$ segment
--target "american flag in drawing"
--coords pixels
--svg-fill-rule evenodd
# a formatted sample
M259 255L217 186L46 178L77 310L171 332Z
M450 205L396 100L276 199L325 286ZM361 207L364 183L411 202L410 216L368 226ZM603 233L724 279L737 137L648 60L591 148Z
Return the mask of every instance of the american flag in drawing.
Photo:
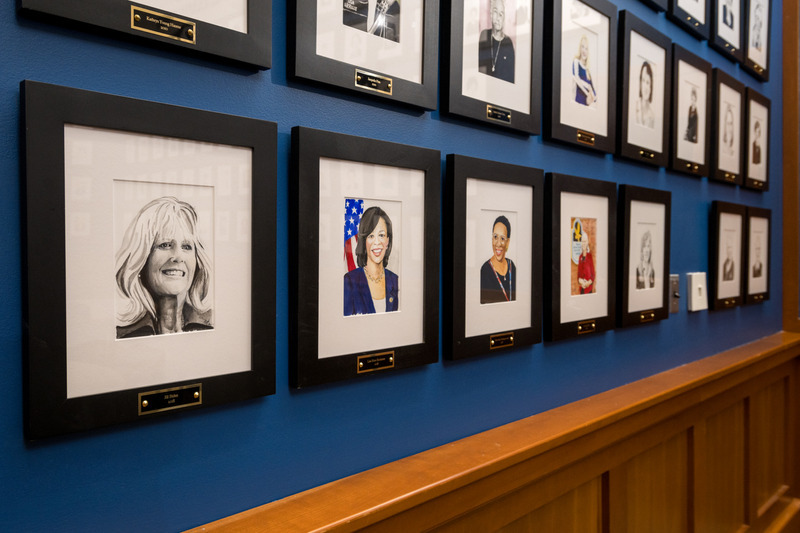
M357 241L358 228L364 209L364 200L360 199L345 199L344 230L344 258L346 273L357 268L355 253Z

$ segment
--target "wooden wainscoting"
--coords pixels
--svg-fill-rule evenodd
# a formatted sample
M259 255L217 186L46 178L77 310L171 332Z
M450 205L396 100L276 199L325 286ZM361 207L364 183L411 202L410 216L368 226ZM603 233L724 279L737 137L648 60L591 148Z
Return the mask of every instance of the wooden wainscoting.
M800 464L797 460L800 443L800 334L781 332L741 347L521 420L199 527L192 531L283 532L331 531L544 532L755 532L800 531Z

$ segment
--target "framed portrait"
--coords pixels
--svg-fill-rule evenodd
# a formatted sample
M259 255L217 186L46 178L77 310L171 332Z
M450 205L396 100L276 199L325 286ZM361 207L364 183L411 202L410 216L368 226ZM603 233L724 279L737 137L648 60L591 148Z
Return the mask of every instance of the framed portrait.
M672 149L670 166L673 170L697 176L708 176L710 153L709 130L711 99L711 64L676 44L673 44L673 86Z
M669 6L667 14L670 19L693 36L699 39L709 39L710 27L711 27L710 16L710 4L712 0L669 0Z
M769 76L769 49L771 30L771 14L772 6L770 0L746 0L745 10L747 15L745 30L745 40L743 68L759 80L768 82Z
M543 10L541 0L467 0L450 2L449 49L449 85L446 94L447 112L530 134L540 134Z
M745 121L746 135L746 160L744 185L748 188L765 191L769 186L769 174L770 114L771 104L770 100L758 92L748 87L745 92L746 98L746 117Z
M100 28L137 40L142 40L171 48L194 52L231 60L264 69L271 67L271 39L272 13L271 0L238 0L234 2L200 2L189 0L152 0L145 2L132 2L128 0L83 0L79 2L66 2L62 0L19 0L20 11L28 15L58 20L71 26L82 26Z
M744 143L743 139L744 131L745 88L743 84L719 69L714 69L713 73L712 136L712 169L710 173L711 178L722 182L740 185L744 184Z
M24 317L26 437L35 439L272 394L275 390L275 209L277 128L274 123L27 81L21 85L24 125Z
M546 53L551 61L546 61L547 75L544 121L546 138L605 152L611 152L615 149L616 83L613 64L616 53L617 40L616 36L617 22L616 7L606 0L555 0L546 3L545 43L550 47Z
M711 36L709 44L724 56L741 63L744 57L744 37L745 19L743 6L745 0L713 0L711 19L712 23Z
M496 353L515 347L530 345L541 341L542 270L542 236L544 185L543 170L449 154L447 158L446 204L449 208L444 243L445 270L453 281L444 288L446 308L444 329L451 337L444 347L445 358L460 359L481 354Z
M744 302L743 289L745 285L743 277L745 255L745 220L747 212L747 206L718 201L713 201L711 219L710 252L711 309L723 309L740 305Z
M618 307L617 324L624 327L668 318L671 196L671 192L621 184L619 196L619 232L624 240L619 249L618 261L620 266L617 287Z
M653 9L657 11L666 11L668 8L668 0L641 0L643 4L644 4Z
M628 11L621 11L620 18L619 48L622 52L618 67L618 79L622 80L618 107L619 117L617 152L622 156L647 164L667 167L669 160L669 119L672 65L671 60L671 41Z
M290 76L341 88L359 93L428 109L435 109L437 104L439 21L439 0L315 0L295 0L289 4L290 19L288 72Z
M439 151L300 127L292 129L293 168L290 193L294 209L291 221L298 234L303 236L291 257L296 268L291 269L290 328L291 343L290 382L298 388L436 362L438 358L439 245L441 233L439 222L441 162Z
M545 218L549 226L545 234L545 265L550 265L551 275L545 277L545 340L550 341L585 335L613 329L615 320L616 244L616 202L617 196L615 183L548 172L546 176L546 196Z
M762 302L769 299L769 280L770 236L771 210L753 207L747 207L747 235L746 239L747 259L747 271L745 277L746 284L745 303L749 304Z

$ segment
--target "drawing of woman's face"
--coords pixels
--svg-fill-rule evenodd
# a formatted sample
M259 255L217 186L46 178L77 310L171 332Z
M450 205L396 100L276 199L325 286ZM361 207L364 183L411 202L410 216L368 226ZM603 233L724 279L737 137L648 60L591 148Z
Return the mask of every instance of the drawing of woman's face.
M385 220L381 217L366 239L366 249L369 260L377 264L382 264L389 242L387 227Z
M734 119L732 110L729 107L726 112L725 123L725 139L728 140L729 144L733 144L734 124Z
M506 226L502 222L497 222L494 226L492 236L492 251L496 260L501 262L505 257L509 244L510 239L508 238Z
M652 245L651 240L648 232L643 239L642 245L641 256L642 262L647 263L651 262L652 249Z
M154 297L161 296L173 296L186 295L193 281L197 265L197 260L194 242L190 235L179 231L173 235L159 235L154 243L142 273L142 280L145 286Z

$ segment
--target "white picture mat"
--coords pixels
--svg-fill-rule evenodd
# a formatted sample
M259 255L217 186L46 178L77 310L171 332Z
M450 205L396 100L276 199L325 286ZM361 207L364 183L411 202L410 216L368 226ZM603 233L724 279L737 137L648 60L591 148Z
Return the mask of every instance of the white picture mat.
M705 24L706 0L677 0L677 6L690 15L702 24Z
M250 316L251 304L251 195L252 151L245 148L86 127L68 125L64 127L65 145L65 204L67 363L67 397L71 398L114 391L251 370ZM139 196L131 209L136 211L152 199L150 195L159 187L178 192L213 189L213 204L196 196L206 212L213 205L213 226L204 220L204 233L214 227L212 242L214 274L214 330L116 340L115 312L115 244L127 227L121 227L114 209L115 183L130 182L122 187Z
M333 357L352 353L421 343L423 339L424 303L424 276L439 275L434 265L425 271L424 242L424 193L425 171L336 159L320 158L319 189L319 279L318 358ZM347 197L369 200L371 205L387 206L391 210L401 209L395 216L403 222L399 225L393 220L393 234L392 249L387 268L398 275L398 310L391 313L344 316L343 271L342 265L344 250L343 230L344 226L343 210ZM387 215L392 219L394 213L387 211Z
M627 142L660 153L664 150L663 145L664 104L665 92L666 50L632 30L630 40L630 63L628 111L628 137ZM645 61L650 65L653 71L651 108L655 118L653 129L637 122L636 114L642 66Z
M750 226L748 262L748 294L757 294L766 292L768 288L769 262L769 219L762 217L750 217ZM760 259L762 266L760 277L753 277L753 269L757 259Z
M743 100L742 94L721 82L719 88L718 107L717 111L718 121L717 125L718 131L718 149L717 159L719 168L723 171L740 174L740 152L742 144L741 135ZM733 146L729 148L725 141L727 107L733 111Z
M755 180L766 182L768 177L767 172L769 119L769 109L751 98L749 104L750 108L749 127L748 159L748 177ZM758 139L761 147L760 162L756 165L754 161L755 122L760 122L761 135Z
M402 0L400 14L399 43L343 24L343 0L317 0L316 54L321 56L416 83L422 83L424 18L424 0ZM369 0L369 11L374 12L376 0Z
M609 233L608 216L608 198L604 196L587 195L562 191L560 197L560 221L561 235L557 236L560 240L560 323L565 323L606 316L608 312L608 237ZM571 295L571 286L572 240L570 236L572 229L571 218L596 218L595 248L590 250L593 259L595 271L594 293L588 294Z
M532 2L528 0L520 0L515 12L516 18L514 45L515 65L514 83L510 83L478 71L479 43L481 30L478 13L481 8L482 0L464 0L463 12L464 16L462 42L462 95L501 106L527 114L530 114L532 34ZM541 75L536 81L541 83ZM510 20L507 14L506 23ZM484 4L490 3L484 0Z
M741 267L740 263L743 228L743 219L742 215L730 213L721 213L719 219L718 265L717 280L717 299L729 298L741 296ZM723 281L724 264L728 254L728 245L731 249L731 256L734 262L733 280Z
M747 58L763 68L767 68L767 64L769 41L769 0L751 0L749 14L749 41L747 44ZM756 12L757 6L760 6L760 25L756 18ZM761 46L760 49L756 47L756 43L760 41Z
M145 4L156 10L162 10L176 13L187 18L210 23L219 26L243 33L248 33L248 17L247 0L226 0L222 2L218 0L147 0Z
M741 18L740 5L740 0L733 0L728 7L729 7L733 15L733 28L726 25L723 18L723 5L726 5L726 0L717 0L717 11L716 15L717 19L717 34L721 37L736 49L741 48L740 39Z
M633 312L652 309L657 309L663 307L663 288L665 281L665 275L663 271L665 247L665 232L666 206L661 203L648 202L632 200L630 208L630 237L628 293L628 311ZM653 288L636 289L636 267L641 264L641 250L642 238L646 230L651 232L651 262L653 269L655 281Z
M702 165L706 163L705 159L706 133L706 111L708 103L706 100L707 92L708 77L706 73L679 59L678 64L678 74L676 82L678 86L678 100L677 105L678 121L677 142L678 146L677 153L678 158ZM696 105L698 117L697 134L697 143L688 142L685 138L685 133L687 129L689 120L689 111L691 100L691 91L693 87L697 94L697 101Z
M465 286L465 337L531 327L531 299L539 295L532 295L532 275L533 255L531 234L533 211L531 186L499 182L474 178L467 178L466 197ZM509 302L480 304L480 271L482 266L492 255L492 232L495 219L501 214L510 219L511 235L506 257L513 261L516 268L515 286L516 300Z
M579 0L565 0L562 5L560 116L560 123L603 136L608 134L608 99L617 97L609 94L609 18ZM572 74L573 61L578 55L582 36L586 36L589 44L589 54L588 65L597 99L593 105L585 106L575 101L576 89Z

